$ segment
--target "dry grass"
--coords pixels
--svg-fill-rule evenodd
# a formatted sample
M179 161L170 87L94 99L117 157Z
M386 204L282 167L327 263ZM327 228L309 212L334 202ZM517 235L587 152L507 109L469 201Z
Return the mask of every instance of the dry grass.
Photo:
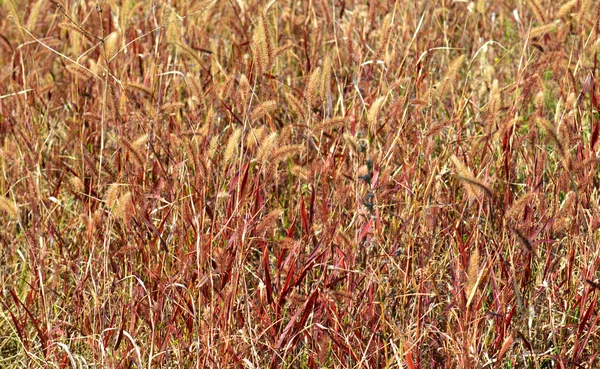
M148 1L0 0L0 366L4 368L175 368L234 367L257 368L592 368L600 366L598 293L600 257L599 161L600 125L596 82L600 4L596 1L360 1L342 0L284 1Z

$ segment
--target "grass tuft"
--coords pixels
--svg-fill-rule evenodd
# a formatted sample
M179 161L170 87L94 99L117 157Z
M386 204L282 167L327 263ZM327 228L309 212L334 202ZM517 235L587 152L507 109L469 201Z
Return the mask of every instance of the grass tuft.
M469 368L600 368L600 320L597 309L600 226L600 105L597 62L600 3L592 0L400 1L313 0L309 1L152 1L0 0L0 362L0 368Z

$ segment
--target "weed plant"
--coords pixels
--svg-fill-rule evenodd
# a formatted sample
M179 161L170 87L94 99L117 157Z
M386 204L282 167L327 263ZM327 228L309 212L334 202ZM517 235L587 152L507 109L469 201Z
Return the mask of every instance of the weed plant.
M337 0L152 0L0 0L0 368L536 368L599 368L600 223L599 190L600 101L596 85L600 44L600 1L505 0L501 1L397 0L375 1Z

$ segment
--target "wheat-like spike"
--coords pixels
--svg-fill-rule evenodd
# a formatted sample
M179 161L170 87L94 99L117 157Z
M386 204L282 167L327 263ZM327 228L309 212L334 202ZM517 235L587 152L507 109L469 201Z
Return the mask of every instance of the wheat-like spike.
M592 3L592 0L582 0L581 2L581 6L579 12L578 20L581 22L588 16L589 10Z
M69 183L72 189L78 192L83 192L85 188L84 186L84 182L78 177L77 176L73 176L69 178Z
M185 104L182 102L169 102L164 104L160 107L160 111L163 112L172 112L176 111L185 107Z
M212 106L210 106L207 113L206 112L206 117L204 123L204 128L205 126L207 130L212 126L214 118L216 114Z
M290 142L291 137L293 129L293 125L292 124L288 124L283 127L279 134L279 145L289 144Z
M530 201L534 194L534 193L530 191L519 198L517 201L513 202L513 203L509 209L506 214L509 217L514 219L520 216L522 213L525 207Z
M432 125L425 133L424 131L424 136L428 136L427 137L436 135L443 131L444 131L448 128L447 123L448 122L443 122Z
M560 207L560 211L563 212L571 212L576 204L577 198L576 200L577 197L574 191L569 191L566 195L561 206Z
M81 53L82 45L82 39L81 35L77 33L73 33L71 36L71 41L73 51L72 52L76 55L80 54Z
M306 118L305 111L302 106L302 105L298 99L293 95L289 93L285 93L285 97L293 111L296 113L301 120L305 120Z
M249 133L246 138L246 146L248 149L252 149L258 146L262 139L264 134L265 127L264 125L252 130Z
M149 116L153 117L158 115L157 109L155 105L152 100L153 99L143 99L142 102L143 107L146 111L146 115Z
M325 20L325 24L331 24L332 20L332 15L330 14L330 10L328 6L328 1L326 0L320 0L320 1L316 3L319 7L324 16Z
M466 57L465 55L461 55L455 59L449 66L447 76L451 74L455 75L461 66L464 64ZM447 78L453 81L455 79L453 78Z
M151 88L143 84L134 82L128 82L124 83L124 86L130 89L135 90L151 95L153 94Z
M237 93L237 98L236 102L242 111L246 111L246 107L251 93L252 88L250 84L248 79L245 74L242 74L239 79L239 85Z
M134 141L132 143L132 147L138 152L143 149L145 145L148 141L149 139L149 135L147 134L143 134Z
M281 249L290 250L299 245L301 243L300 242L289 237L281 237L277 242L278 245Z
M480 181L473 177L464 177L459 175L459 176L455 177L460 181L467 185L467 188L474 192L478 197L480 193L484 193L488 198L493 199L493 193L490 188Z
M99 64L98 62L92 59L90 59L89 63L90 65L88 69L95 75L99 77L96 77L100 79L99 75L100 76L103 72L103 69Z
M262 17L259 17L258 23L254 31L251 44L252 54L254 63L255 63L257 75L261 75L268 69L269 65L269 57L266 43L267 43L266 39L264 23Z
M0 147L0 158L12 160L16 158L16 154L18 150L17 150L15 141L10 140L6 141L5 140L3 147Z
M120 35L118 31L114 31L104 39L104 43L105 57L106 61L109 62L113 59L119 49L119 45Z
M259 18L259 22L258 27L261 27L263 29L262 32L264 39L264 51L263 51L266 55L265 61L266 63L266 70L268 70L273 63L275 51L274 36L269 25L267 20L262 13Z
M392 16L390 12L384 19L381 28L380 35L379 46L375 55L375 60L384 60L386 53L390 37L392 26L391 28Z
M466 288L467 304L467 309L471 303L477 288L479 271L480 254L479 250L477 246L475 246L473 251L470 256L469 261L467 272Z
M135 14L139 8L143 8L145 2L139 2L135 0L128 0L124 2L124 3L121 9L122 21L121 20L122 29L126 29L131 22Z
M76 64L71 64L66 66L67 71L79 77L84 80L86 80L94 78L100 79L100 77L94 74L89 70L83 68Z
M224 157L224 163L228 163L237 152L239 147L242 130L239 126L230 136L227 142Z
M439 98L443 98L448 90L448 86L453 85L458 73L459 69L465 61L465 55L461 55L452 62L449 67L446 73L440 82L439 82L435 91L435 95Z
M349 148L350 148L352 152L357 153L358 153L358 145L356 139L356 137L348 133L344 133L342 137L343 137L344 141Z
M370 125L372 125L375 123L381 109L387 97L386 96L382 96L378 98L377 98L371 105L367 112L367 120Z
M114 209L114 214L115 218L123 220L126 225L129 224L131 218L133 207L132 195L131 191L127 191L124 195L119 198Z
M290 43L289 43L285 45L277 48L275 51L275 55L274 57L275 59L282 55L283 55L283 53L293 47L294 45Z
M320 90L319 92L321 97L326 101L328 98L330 91L331 82L332 66L332 58L328 55L325 59L323 65Z
M526 0L527 4L530 8L537 20L540 24L545 24L546 22L545 18L543 14L542 6L539 4L538 0Z
M498 80L496 79L492 82L492 86L490 94L490 101L489 99L487 114L488 112L488 118L494 120L496 116L496 114L500 109L500 93L499 89Z
M172 142L174 146L182 146L185 152L184 156L187 160L194 161L194 163L197 158L199 149L199 145L197 140L194 140L195 136L191 136L191 138L184 139L180 139L175 135L173 135L173 142Z
M126 94L124 93L119 94L118 105L119 106L118 111L123 114L127 114L127 111L129 106L128 104L129 100Z
M537 118L536 121L540 127L541 127L550 143L553 145L558 152L561 158L567 162L568 158L564 142L559 136L557 131L555 127L547 120L543 118Z
M115 105L116 99L114 95L113 88L112 84L108 83L106 87L106 94L105 105L108 111L108 113L112 116L115 121L117 120L117 114L116 109L117 107Z
M470 197L476 197L483 193L485 193L489 198L493 198L493 192L483 183L477 179L472 175L470 170L454 155L452 155L451 159L454 164L456 168L457 172L456 178L460 181Z
M257 158L262 164L266 163L276 143L278 136L277 132L273 132L262 141L257 153Z
M569 191L566 195L561 205L559 210L554 219L554 222L551 228L555 231L563 231L572 224L572 220L574 215L576 216L577 195L574 191Z
M286 145L288 146L283 146L273 151L272 152L267 161L276 164L280 162L284 161L293 155L302 151L304 147L303 145Z
M20 213L19 209L15 203L15 202L4 196L0 196L0 210L4 211L9 217L16 219L18 218Z
M532 38L536 38L544 35L550 32L551 32L555 31L560 21L556 21L551 23L536 27L531 29L530 36Z
M276 110L277 106L277 101L273 100L269 100L262 103L255 107L252 111L250 115L250 120L253 122L259 119Z
M517 237L522 244L529 252L533 253L533 248L529 240L518 228L514 227L512 227L513 232L517 235Z
M227 75L224 80L219 86L219 95L218 95L221 100L225 100L229 98L230 98L234 88L234 79L231 75Z
M116 203L118 196L120 188L122 185L118 183L114 183L110 184L106 192L104 197L104 201L109 209L112 209Z
M167 43L172 44L176 46L181 43L181 26L175 12L171 9L168 19L168 25L166 31L166 39Z
M124 29L126 29L128 25L129 21L128 15L130 10L133 5L131 0L123 0L121 6L119 10L119 28Z
M355 53L355 50L353 38L353 33L356 29L356 19L359 13L355 12L350 18L350 20L344 32L346 40L346 47L347 51L346 53L348 56L350 64L351 63L356 61L358 57L357 53Z
M319 94L319 88L321 84L321 68L317 66L310 75L308 80L306 92L306 98L309 104L312 106L316 105Z
M80 35L91 41L95 41L95 40L92 35L86 32L82 28L78 27L72 23L70 22L62 22L58 24L59 28L63 29L67 31L71 31L75 33L76 34Z
M494 140L496 141L500 140L509 129L515 126L518 121L518 118L513 118L509 120L505 119L504 121L494 136Z
M336 116L338 117L333 117L324 121L313 126L312 129L315 132L326 131L342 126L347 122L347 118L342 116Z
M197 62L199 66L200 66L204 65L203 61L198 53L193 49L183 43L178 42L174 44L177 48L177 52L178 50L180 55L181 53L182 55L181 51L184 51Z
M565 105L565 109L568 113L568 115L572 115L578 108L578 99L575 93L571 92L567 97L567 99Z
M350 63L359 63L361 59L362 53L360 47L356 47L354 41L354 33L359 29L360 19L361 17L360 12L354 12L350 18L350 22L348 24L345 31L346 41L346 46L348 50L348 58Z
M141 167L144 163L144 160L142 156L138 151L134 145L135 144L131 143L128 139L122 138L120 140L122 146L123 146L131 153L133 157L135 162Z
M255 229L258 235L263 235L273 229L275 225L277 220L282 217L283 211L280 209L275 209L262 218L260 222L257 225Z
M307 180L308 178L308 171L304 166L298 165L291 165L293 166L289 169L292 175L300 178L303 180Z
M47 2L48 1L42 0L38 0L33 7L30 13L27 21L26 28L31 31L34 31L36 26L38 23L38 19L40 14L44 8L44 7Z
M109 112L112 116L115 122L120 121L121 113L120 115L118 100L114 91L114 87L113 84L109 83L108 82L107 87L106 106Z
M263 163L263 168L264 178L267 179L273 179L276 174L276 173L278 166L276 163L270 162L266 161L268 162Z
M209 146L207 152L207 158L213 158L217 148L219 140L219 136L218 135L214 135L216 136L213 136L209 144Z
M195 97L199 99L203 96L202 91L203 89L202 84L199 79L192 75L187 75L186 77L186 81L189 91L189 95L193 97Z
M572 0L567 2L561 6L556 14L556 18L561 18L567 16L576 5L579 0Z
M253 64L256 76L259 76L263 74L265 69L262 61L261 52L261 45L260 40L256 32L255 32L252 38L251 47L252 56Z
M186 159L192 162L194 171L199 171L202 167L199 161L198 147L197 143L193 140L186 140L184 146L185 151Z
M22 29L23 25L18 12L18 8L14 2L14 0L8 0L6 3L8 8L9 18L13 18L11 19L16 23L18 32L21 37L21 39L25 39L25 34Z

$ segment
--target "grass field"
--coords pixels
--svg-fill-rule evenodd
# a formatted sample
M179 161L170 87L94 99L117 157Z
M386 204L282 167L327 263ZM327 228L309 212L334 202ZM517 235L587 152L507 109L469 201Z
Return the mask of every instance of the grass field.
M0 0L0 368L599 368L600 218L599 195L600 89L596 87L597 57L600 50L600 1L529 0L399 0L377 1L339 0L147 0Z

